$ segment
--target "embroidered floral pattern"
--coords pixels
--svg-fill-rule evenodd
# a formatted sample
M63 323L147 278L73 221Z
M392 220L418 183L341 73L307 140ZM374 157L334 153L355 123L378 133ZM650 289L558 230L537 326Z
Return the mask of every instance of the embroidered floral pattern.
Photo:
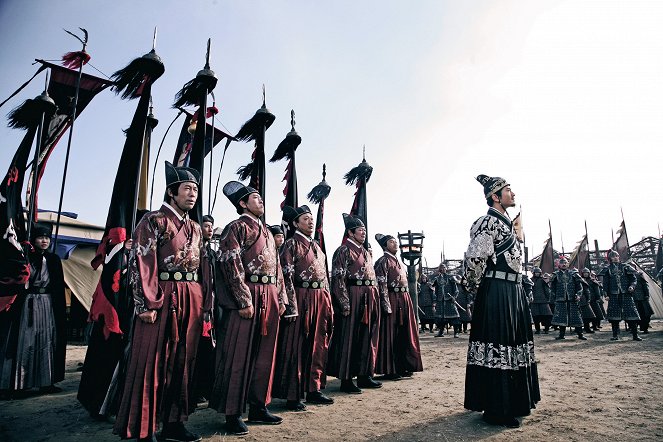
M517 370L531 366L536 363L534 351L534 345L532 341L515 346L508 346L499 344L480 342L470 342L468 351L467 362L468 365L474 365L493 369L508 370Z

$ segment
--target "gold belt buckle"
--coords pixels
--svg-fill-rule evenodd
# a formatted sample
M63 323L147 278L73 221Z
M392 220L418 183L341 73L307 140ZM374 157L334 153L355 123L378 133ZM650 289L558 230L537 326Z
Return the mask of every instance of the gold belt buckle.
M183 274L182 273L178 271L173 274L173 279L177 281L179 281L183 278Z

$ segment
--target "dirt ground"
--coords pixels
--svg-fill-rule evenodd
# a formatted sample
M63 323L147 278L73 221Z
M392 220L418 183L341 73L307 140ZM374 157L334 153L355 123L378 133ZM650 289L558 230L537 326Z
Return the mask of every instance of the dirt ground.
M584 342L571 337L563 341L555 341L552 334L535 336L542 400L530 416L524 419L519 429L509 429L484 425L480 414L463 409L465 361L468 335L464 334L459 338L436 338L430 333L423 333L421 340L425 371L408 380L385 382L384 388L357 395L339 394L339 380L331 379L326 392L337 401L332 406L309 406L308 411L297 413L284 411L284 401L275 400L270 409L285 418L281 426L250 426L250 434L242 440L300 440L465 441L473 440L512 441L590 441L611 439L647 441L663 440L663 323L658 321L642 343L627 339L611 343L608 325ZM73 441L119 441L112 433L111 424L91 420L75 398L81 373L76 370L84 358L85 346L69 346L66 379L60 385L65 390L57 394L0 401L0 441L62 440ZM190 417L189 428L202 434L207 441L235 440L222 434L223 417L210 409L202 409Z

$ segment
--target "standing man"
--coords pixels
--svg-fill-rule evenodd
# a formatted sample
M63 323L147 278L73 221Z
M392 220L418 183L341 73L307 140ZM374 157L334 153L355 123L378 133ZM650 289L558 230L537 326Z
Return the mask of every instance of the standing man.
M530 306L535 328L535 334L541 334L541 324L544 328L543 333L548 334L552 317L552 312L549 305L550 297L550 288L547 282L543 279L541 269L535 266L532 270L533 276L532 280L533 284L533 299Z
M476 178L483 186L485 199L489 207L488 214L475 221L470 232L470 241L465 260L465 287L472 293L476 293L472 327L470 331L465 384L465 408L484 413L483 418L489 424L517 427L521 424L515 417L528 415L540 398L538 378L529 310L526 297L521 284L521 250L507 208L515 206L515 195L506 181L501 178L481 175ZM506 354L514 357L501 357Z
M595 319L593 320L592 327L594 331L601 329L601 320L605 319L607 314L604 306L603 289L600 282L597 278L596 272L590 270L588 281L590 292L590 305L595 315Z
M216 377L209 405L225 416L225 430L230 434L239 435L248 434L248 428L241 418L248 401L249 405L248 422L276 425L282 423L282 418L271 414L266 407L271 401L271 395L276 345L279 328L279 318L284 313L287 303L281 268L273 236L261 220L264 213L264 204L258 191L237 181L231 181L224 186L223 192L235 207L240 217L226 225L220 238L218 266L225 286L217 295L217 301L223 308L218 340L216 359Z
M129 280L133 289L136 316L123 394L113 431L124 439L133 438L154 442L157 423L161 420L163 427L160 438L168 440L199 441L202 437L187 430L183 424L197 405L191 401L194 368L203 319L204 301L199 271L202 243L201 227L189 218L188 213L194 206L198 197L199 173L194 169L174 166L166 161L166 190L161 208L145 215L135 229L129 267Z
M568 261L566 257L560 256L558 260L558 270L554 272L551 278L551 291L555 301L555 311L552 320L552 324L559 327L559 334L555 339L560 340L565 339L566 327L574 327L579 340L587 340L583 334L583 321L579 307L579 303L582 297L583 289L582 279L576 269L569 270L568 265Z
M198 347L194 379L194 394L197 406L205 404L210 395L214 380L215 358L214 326L217 322L214 317L215 310L214 305L216 289L215 273L216 263L216 252L211 245L211 240L214 230L214 218L209 214L203 216L201 225L203 242L203 255L201 261L201 269L204 277L203 281L211 301L208 309L203 316L203 328Z
M648 334L648 331L651 317L654 313L649 300L650 296L648 283L645 279L642 271L638 269L636 277L637 281L633 296L638 313L641 319L639 323L640 331L644 334Z
M458 290L458 295L456 299L457 302L460 307L459 310L461 326L462 333L467 333L468 327L472 320L472 310L474 301L472 294L467 291L464 287L464 285L462 282L462 277L456 275L455 279Z
M328 374L341 379L340 391L352 394L360 394L363 388L380 388L383 384L372 379L375 368L379 335L380 310L378 289L371 254L363 245L366 239L366 229L362 219L343 213L345 227L347 236L342 245L335 251L332 259L331 286L332 298L334 302L336 319L330 351ZM358 377L356 386L353 380L354 376Z
M619 340L619 323L623 320L628 323L634 340L639 341L643 340L638 335L638 330L637 326L640 319L633 297L637 281L635 271L632 267L627 264L621 263L619 253L614 250L609 250L608 255L609 265L603 268L599 274L603 279L603 288L608 298L608 304L607 319L611 323L613 335L611 339L615 341Z
M281 322L280 326L274 386L274 396L288 400L285 407L294 411L302 411L307 408L302 402L305 396L308 404L332 405L333 400L320 392L326 386L326 367L329 344L332 335L333 321L331 298L326 268L326 258L319 245L312 237L314 230L314 219L308 206L295 207L283 206L283 219L296 229L294 235L285 242L280 253L286 291L288 297L290 310Z
M277 251L280 251L281 247L285 241L285 236L282 227L279 225L270 225L272 226L268 226L268 228L272 234L273 235Z
M33 249L29 254L30 268L29 286L23 293L19 294L9 310L2 313L0 325L0 390L9 390L10 394L17 391L38 388L40 393L57 393L63 390L53 384L64 380L66 344L66 312L65 285L61 261L57 254L48 251L51 243L52 224L39 222L33 224L30 234L30 244Z
M434 291L428 282L428 278L425 274L421 274L419 281L419 288L418 292L419 296L418 301L418 307L420 308L419 315L421 328L421 332L429 330L432 334L435 321L435 312L433 306L434 302Z
M383 249L384 255L375 262L375 272L378 284L382 309L376 367L376 372L383 374L383 378L389 380L397 380L403 377L410 377L415 372L423 371L417 325L412 303L408 290L407 275L405 269L396 256L399 247L397 241L393 236L377 234L375 238Z
M436 338L444 336L445 328L447 324L452 325L454 330L454 337L458 338L458 334L460 327L460 316L456 304L456 298L458 291L456 283L453 276L447 274L447 269L445 264L440 264L438 268L438 272L432 281L432 285L435 291L435 301L434 305L436 314L437 324L439 328Z
M590 269L585 267L580 272L583 289L580 301L579 302L579 309L583 320L585 333L592 334L596 333L591 326L596 321L596 315L591 305L592 290L590 284Z

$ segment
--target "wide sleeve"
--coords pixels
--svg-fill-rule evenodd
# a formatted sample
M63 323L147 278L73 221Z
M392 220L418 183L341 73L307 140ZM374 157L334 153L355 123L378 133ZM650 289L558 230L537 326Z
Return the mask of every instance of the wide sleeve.
M163 292L158 283L158 264L157 247L165 229L165 219L156 214L152 214L143 218L136 228L133 234L133 245L129 262L130 281L133 292L135 310L137 314L150 310L156 310L161 308L163 304Z
M339 305L342 311L346 312L350 312L350 306L348 289L346 284L346 280L348 272L349 260L349 248L341 246L334 254L332 260L331 291L332 297Z
M242 224L238 222L233 222L226 227L220 239L218 266L221 273L228 288L228 294L236 303L239 309L243 309L252 306L252 296L249 288L245 281L245 272L242 260L242 256L246 242L247 234L246 230Z
M494 250L494 240L493 235L495 231L494 226L491 230L491 217L486 216L475 222L471 229L470 236L470 242L465 257L465 267L464 280L466 284L466 289L472 293L477 292L488 263L489 258L496 264L496 258Z
M389 299L388 286L388 263L386 258L382 257L376 261L374 268L380 296L380 302L382 310L388 314L392 313L392 311Z
M297 307L296 296L294 296L294 288L291 296L287 291L287 288L285 282L285 276L281 262L281 258L278 253L276 256L277 261L276 272L279 307L286 306L286 314L289 316L297 316Z

